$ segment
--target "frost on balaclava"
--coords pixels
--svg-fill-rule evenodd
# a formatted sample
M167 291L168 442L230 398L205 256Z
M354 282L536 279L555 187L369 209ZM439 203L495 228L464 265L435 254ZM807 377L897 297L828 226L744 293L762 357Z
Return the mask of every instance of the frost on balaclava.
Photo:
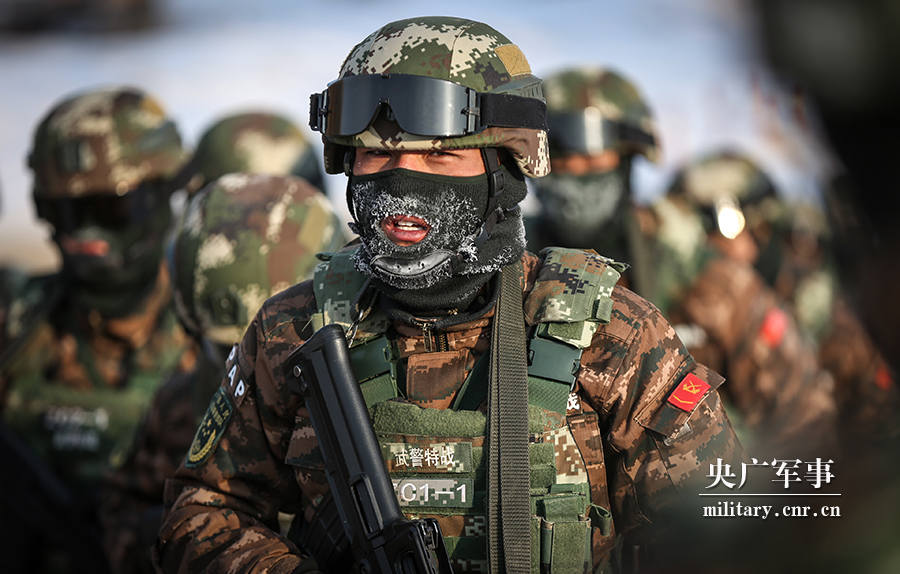
M627 206L630 195L629 175L631 167L629 161L623 161L616 169L603 173L592 173L581 175L559 174L553 173L534 182L535 194L541 205L541 223L556 241L562 243L564 247L596 248L600 242L607 242L621 231L622 214Z
M475 246L484 220L489 191L489 176L454 177L397 169L361 176L351 175L348 182L348 194L355 219L350 228L360 236L361 243L354 260L356 270L371 278L376 287L392 299L414 310L433 311L466 307L485 283L498 271L521 257L525 248L524 228L518 203L525 197L526 185L521 174L504 166L502 170L505 184L498 205L505 210L505 217L495 225L488 240L479 248ZM399 246L387 238L380 223L390 215L410 215L424 220L432 227L423 240L413 245Z

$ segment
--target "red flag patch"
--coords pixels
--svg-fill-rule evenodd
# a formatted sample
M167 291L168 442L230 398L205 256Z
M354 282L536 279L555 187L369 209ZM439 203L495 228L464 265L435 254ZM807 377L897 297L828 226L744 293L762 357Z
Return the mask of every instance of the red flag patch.
M667 399L669 403L678 408L689 413L710 388L710 385L692 373L689 373L676 388Z
M779 346L782 341L788 326L788 317L786 313L779 308L774 307L768 311L760 329L759 335L762 340L769 348L773 349Z
M885 364L881 363L878 368L875 375L875 383L882 391L888 391L893 384L894 384L893 379Z

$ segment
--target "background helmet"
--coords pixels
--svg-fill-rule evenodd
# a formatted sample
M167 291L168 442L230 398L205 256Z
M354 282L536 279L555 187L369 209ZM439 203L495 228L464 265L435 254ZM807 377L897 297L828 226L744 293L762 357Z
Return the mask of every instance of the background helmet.
M524 174L531 177L540 177L550 172L541 80L533 75L525 56L515 44L490 26L470 20L447 17L421 17L389 23L370 35L353 49L346 59L335 82L324 92L311 96L310 127L323 133L325 168L327 173L342 173L347 150L356 146L400 150L417 150L503 147L509 151ZM443 122L442 126L421 126L424 121ZM464 113L479 108L480 116ZM386 107L379 102L394 98ZM455 122L463 122L463 130Z
M37 128L28 163L34 174L34 199L78 198L95 195L124 195L146 181L171 179L178 173L186 158L179 133L157 99L136 88L121 87L85 92L71 97L54 107Z
M227 173L243 172L276 175L294 175L305 179L322 191L323 185L321 168L309 143L299 128L287 117L268 112L252 111L230 115L218 120L203 133L194 153L195 167L202 177L202 182L207 183Z
M596 154L608 149L614 149L623 155L640 154L652 161L658 161L659 148L657 131L650 108L636 87L628 80L616 72L600 68L584 68L564 71L545 80L544 89L547 105L547 120L549 128L549 143L552 155L572 153Z
M344 243L338 220L325 196L302 179L296 177L239 173L226 175L210 183L189 199L185 213L169 248L168 258L175 289L176 308L185 327L194 336L207 338L218 344L231 345L238 342L261 304L272 295L311 276L318 261L314 254L323 251L334 251Z
M668 193L686 200L697 209L707 232L718 230L726 237L734 238L746 227L753 228L760 224L776 222L780 219L783 205L778 198L772 181L758 164L745 155L731 151L724 151L708 155L687 165L676 174Z

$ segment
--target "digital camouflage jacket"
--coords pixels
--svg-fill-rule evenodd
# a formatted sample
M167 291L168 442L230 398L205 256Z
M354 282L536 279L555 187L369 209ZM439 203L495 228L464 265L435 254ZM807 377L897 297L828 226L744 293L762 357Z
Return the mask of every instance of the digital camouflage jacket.
M723 393L748 454L762 458L778 455L798 459L804 454L824 457L836 455L836 410L831 377L820 368L815 348L804 337L795 319L753 268L724 257L712 256L693 281L673 304L669 318L682 340L695 358L726 376L728 381Z
M589 479L589 497L582 500L583 519L592 523L592 503L602 507L613 519L604 527L590 528L588 568L598 567L607 559L617 532L640 541L651 526L669 524L689 491L708 485L709 466L719 458L737 465L744 457L715 389L724 379L693 360L657 309L625 288L617 288L609 295L608 322L599 322L587 339L563 421L563 432L552 439L548 458L532 461L532 487L538 463L548 467L549 487L531 495L552 495L570 474ZM280 368L290 353L314 332L313 318L319 310L313 282L307 280L270 299L258 313L234 356L226 364L227 375L212 401L187 459L166 486L167 509L156 550L158 565L166 572L291 572L314 568L295 544L279 534L278 512L286 512L309 521L328 487L308 413L298 397L291 394ZM384 327L398 354L407 396L379 403L395 413L443 413L491 342L492 311L437 332L398 320L388 320ZM566 305L584 285L581 273L602 268L603 257L575 251L549 265L530 253L523 257L522 295L525 325L535 330L539 317L551 317L565 326L566 316L585 312ZM483 535L483 522L436 513L446 538ZM452 558L456 571L485 571L483 561ZM378 409L372 409L376 431L384 427ZM481 446L476 436L471 443L474 462ZM385 457L392 471L400 464L397 457ZM532 430L531 443L543 435L539 428ZM382 310L389 306L380 297L374 305ZM367 336L362 325L356 336Z

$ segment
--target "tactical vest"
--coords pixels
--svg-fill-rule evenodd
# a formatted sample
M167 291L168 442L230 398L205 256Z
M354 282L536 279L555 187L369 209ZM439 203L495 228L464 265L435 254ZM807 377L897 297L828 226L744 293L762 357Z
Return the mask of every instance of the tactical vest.
M582 353L600 324L609 322L612 309L611 293L624 266L590 252L553 248L542 251L543 269L525 303L525 315L534 327L528 341L528 391L532 572L590 572L615 543L596 412L569 407L578 403L572 392ZM384 459L402 509L409 518L437 517L455 570L469 572L488 572L485 523L486 465L484 454L486 414L476 410L487 396L489 352L480 357L456 395L450 409L423 408L415 404L389 400L398 396L399 351L385 334L390 321L375 308L359 322L350 347L351 361L369 410ZM352 302L366 279L353 270L352 251L330 255L315 271L314 286L319 312L313 319L314 329L334 322L350 330ZM569 271L565 281L578 283L578 294L562 300L560 296L559 268ZM551 274L557 281L544 279Z
M134 438L134 434L152 400L154 393L168 374L178 366L184 351L183 338L167 335L154 342L160 345L151 349L149 345L134 351L126 384L121 389L96 383L89 389L74 388L52 378L45 372L47 348L55 342L54 329L46 322L37 327L10 368L10 389L3 415L4 421L62 479L77 492L96 487L108 465L118 466L124 459ZM165 311L158 329L165 333L175 333L179 327L173 311ZM81 364L91 364L86 341L78 342Z

